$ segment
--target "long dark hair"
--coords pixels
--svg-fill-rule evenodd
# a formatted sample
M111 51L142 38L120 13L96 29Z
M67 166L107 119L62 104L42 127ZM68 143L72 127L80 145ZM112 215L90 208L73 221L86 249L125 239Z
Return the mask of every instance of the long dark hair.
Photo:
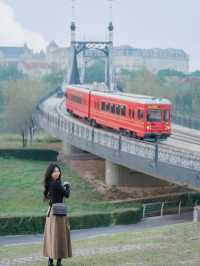
M44 197L44 201L49 199L49 194L48 196L49 190L49 182L51 181L52 175L53 172L56 167L59 169L60 173L60 175L58 179L61 179L62 174L61 169L58 165L54 163L50 163L45 172L44 177L44 189L43 193Z

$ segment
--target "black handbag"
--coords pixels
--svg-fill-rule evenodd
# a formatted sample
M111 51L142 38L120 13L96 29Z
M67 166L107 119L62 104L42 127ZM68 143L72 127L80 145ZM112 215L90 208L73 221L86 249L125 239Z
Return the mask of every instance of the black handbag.
M53 203L52 206L52 211L53 215L58 216L66 216L67 214L67 208L64 203Z

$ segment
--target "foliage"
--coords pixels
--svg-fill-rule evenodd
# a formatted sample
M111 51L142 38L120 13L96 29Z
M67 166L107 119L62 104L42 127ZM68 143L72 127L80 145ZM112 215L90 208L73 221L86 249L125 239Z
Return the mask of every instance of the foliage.
M157 74L158 78L162 80L163 79L167 77L180 77L178 78L187 77L185 76L187 75L182 72L172 69L164 69L160 70Z
M191 74L186 75L183 73L173 70L162 70L156 75L152 73L145 69L137 71L128 71L123 70L119 75L118 80L123 84L123 88L128 92L138 94L149 95L157 97L166 98L170 99L173 104L173 111L179 114L184 115L191 115L195 118L200 118L200 113L199 109L200 103L200 79L191 77Z
M107 212L77 215L75 216L69 216L70 228L73 229L82 229L95 227L110 226L108 225L131 224L136 223L140 221L142 217L142 213L141 208L133 208L131 209L117 210L113 213L114 212ZM45 216L31 216L27 217L8 217L0 218L0 235L25 234L31 234L42 233L44 229L45 220Z
M2 90L4 99L4 113L5 129L9 132L16 133L21 135L23 140L23 147L25 146L27 137L29 133L30 129L33 125L33 113L38 102L41 96L47 94L47 89L44 83L36 80L23 79L23 80L10 81L4 84L4 89Z
M50 73L43 76L42 81L46 83L48 87L52 90L58 87L60 87L67 76L67 73L64 71L54 71Z
M19 69L16 64L11 64L7 66L0 66L0 81L6 81L13 80L22 79L26 77Z
M99 82L104 82L105 80L105 74L104 65L104 61L100 60L96 61L90 66L86 69L86 74L85 81L86 83Z
M51 161L55 161L57 160L58 152L52 150L36 149L0 149L0 157L3 158L14 158L30 160L34 160Z

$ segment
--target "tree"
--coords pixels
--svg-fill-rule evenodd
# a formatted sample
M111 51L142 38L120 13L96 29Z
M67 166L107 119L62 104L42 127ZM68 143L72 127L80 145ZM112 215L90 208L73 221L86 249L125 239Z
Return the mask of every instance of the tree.
M196 70L196 71L190 73L189 76L194 77L200 77L200 70Z
M157 73L157 75L158 79L162 80L166 78L167 77L176 77L181 78L186 77L186 74L182 72L172 69L163 69L161 70Z
M22 79L26 77L18 68L17 65L13 64L6 66L0 66L0 81L6 81L13 80Z
M33 122L33 118L32 116L39 98L45 94L45 86L41 82L33 80L18 80L14 82L9 82L6 90L4 90L5 95L4 95L6 103L5 106L5 111L4 116L6 123L6 129L11 132L19 134L22 136L22 147L27 147L27 140L30 130L32 133ZM33 136L30 134L31 138ZM32 138L31 141L32 143Z
M104 82L105 80L105 69L104 62L101 60L97 60L96 62L95 60L95 64L94 62L90 67L89 66L86 70L85 82L87 83L98 82Z
M43 76L42 81L46 83L48 87L52 90L56 88L61 86L65 78L66 76L67 78L67 73L64 71L60 71L56 72L52 72Z

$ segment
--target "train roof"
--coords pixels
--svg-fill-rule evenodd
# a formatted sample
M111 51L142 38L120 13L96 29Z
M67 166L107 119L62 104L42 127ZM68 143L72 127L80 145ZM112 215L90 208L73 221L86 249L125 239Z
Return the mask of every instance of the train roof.
M106 86L102 87L101 88L103 90L101 90L96 89L95 91L93 84L85 85L86 84L82 85L73 85L69 87L79 91L81 91L80 90L84 92L87 91L91 91L93 95L95 95L107 97L111 97L115 99L124 100L136 103L147 104L171 104L171 103L168 99L164 98L158 98L151 96L143 95L128 93L121 92L115 91L110 91ZM106 88L105 89L104 91L102 88Z

